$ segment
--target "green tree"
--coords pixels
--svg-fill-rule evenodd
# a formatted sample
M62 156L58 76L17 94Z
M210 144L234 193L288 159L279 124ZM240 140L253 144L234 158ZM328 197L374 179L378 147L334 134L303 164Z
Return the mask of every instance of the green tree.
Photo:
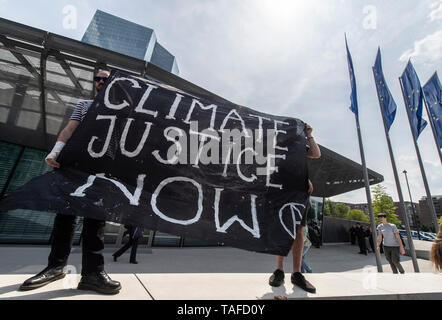
M438 221L438 224L441 225L442 223L442 216L441 216Z
M332 212L334 211L334 204L331 200L327 199L326 198L324 205L324 214L327 216L332 216Z
M337 203L336 206L337 213L337 217L341 218L345 218L347 214L350 210L349 207L341 203Z
M373 195L373 199L372 203L373 207L373 211L375 216L376 224L380 224L381 223L377 216L378 213L386 213L388 222L396 225L397 227L401 228L402 223L398 216L395 212L397 208L395 205L393 200L390 195L388 195L386 191L386 187L379 184L374 187L372 191Z
M355 209L353 209L348 211L345 217L346 219L351 220L359 221L364 222L369 222L370 220L368 216L361 210Z
M326 199L325 202L324 207L324 211L325 215L330 216L341 218L345 218L346 215L350 209L349 208L349 207L341 203L336 203L330 200Z

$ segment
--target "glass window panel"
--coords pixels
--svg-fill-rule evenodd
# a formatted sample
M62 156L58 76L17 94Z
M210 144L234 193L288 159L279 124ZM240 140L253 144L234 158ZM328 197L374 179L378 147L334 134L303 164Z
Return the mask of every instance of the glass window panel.
M47 81L72 88L76 87L75 86L62 67L59 62L52 58L48 58L47 60L46 69L47 73L46 74Z
M14 56L11 52L11 51L6 48L3 44L0 44L0 59L6 63L0 63L0 67L2 65L9 65L8 61L9 62L12 62L18 64L19 64L19 62Z
M26 49L18 47L15 47L14 52L23 56L26 60L32 67L34 69L39 73L40 67L40 55L39 53L34 51L30 51Z
M7 191L13 191L17 189L32 179L49 171L53 169L45 163L44 159L48 152L33 149L29 148L25 148L24 152L21 158L11 181L8 187Z
M58 83L54 82L59 75L57 74L62 74L64 78L68 79L71 84L73 83L65 71L58 62L52 58L47 61L48 71L48 75L46 83L47 92L46 107L46 123L47 133L51 135L58 135L61 130L67 123L75 107L79 101L91 99L93 86L92 87L93 69L90 67L78 64L74 64L66 60L66 62L77 79L85 78L80 83L83 89L82 93L75 85L66 86L66 82L64 80ZM56 76L53 74L49 77L50 72L57 72Z
M206 240L196 239L190 238L186 238L185 237L183 246L187 247L196 246L200 247L211 246L219 246L222 244L215 242L210 242Z
M322 223L323 203L323 198L319 197L310 197L310 209L307 217L309 222L313 221L317 223Z
M144 229L143 233L143 237L139 239L139 245L147 245L149 241L149 234L150 230L146 229Z
M91 81L88 82L83 80L81 80L79 81L84 90L92 91L93 89L93 82Z
M12 144L4 142L0 142L0 193L5 186L7 180L13 167L16 162L22 147Z
M36 112L24 111L20 111L16 124L19 127L35 130L37 129L41 118L41 114Z
M323 216L323 198L319 197L310 197L310 207L307 214L307 224L309 228L309 234L311 242L317 247L320 245L322 237L321 232L322 232Z
M40 74L40 58L38 53L30 53L30 52L27 54L25 54L27 60Z
M7 244L48 244L49 242L52 230L53 222L55 215L51 213L42 212L27 210L16 210L0 215L0 243Z
M35 70L38 71L39 65L35 66L31 63L29 56L17 50L10 50L2 45L0 45L0 58L2 61L0 64L0 70L10 74L19 74L26 77L36 79L32 73L26 68L18 58L13 55L15 54L27 60Z
M143 236L138 240L138 244L141 245L146 245L150 242L149 241L150 230L146 229L143 229L142 234L143 232ZM129 238L127 235L126 236L122 238L121 242L122 244L126 244L128 242ZM124 228L123 226L123 230L125 230ZM116 241L112 242L115 243Z
M69 62L69 65L76 78L80 80L88 81L92 82L93 78L94 68L87 66L76 64Z
M86 99L88 98L87 96L85 97L80 96L74 92L72 92L72 95L70 95L63 93L58 93L58 97L66 104L72 106L73 106L77 105L80 100Z
M24 94L22 105L21 104L22 109L31 110L33 110L39 112L41 111L40 100L40 95L41 91L39 89L35 88L26 88L25 95Z
M45 244L49 242L55 215L52 213L29 210L24 210L20 209L5 213L0 215L0 243L22 243ZM44 159L46 152L29 148L25 148L24 152L12 177L12 180L7 188L7 192L15 190L33 178L42 174L50 170L50 167L45 164ZM23 147L10 144L1 143L0 148L13 150L12 154ZM4 168L8 171L3 174L9 174L12 166ZM8 162L1 159L1 165ZM9 161L13 160L12 155Z
M170 246L175 247L179 246L180 242L180 237L160 232L155 232L155 233L152 246L163 246L168 247Z
M60 104L59 100L55 99L54 94L50 92L47 93L46 106L46 113L50 115L59 115L64 116L67 112L71 112L67 107L62 96L58 94L58 97L64 102Z
M47 115L46 120L46 129L48 134L54 135L58 135L60 132L62 128L63 120L65 120L61 117Z
M66 62L77 79L84 79L83 81L79 81L83 89L82 93L73 83L64 70L58 62L51 61L52 57L47 63L48 69L48 76L46 84L47 90L46 110L47 116L47 129L49 134L57 135L62 128L66 125L75 107L79 101L91 99L93 88L92 83L93 73L93 69L90 67L72 63L66 60ZM49 69L53 72L63 74L63 77L69 80L72 85L66 86L64 82L55 83L56 77L53 76L49 77Z
M41 121L39 77L37 74L39 70L39 53L33 53L31 56L28 51L16 49L14 52L18 57L14 57L6 48L0 46L0 59L2 59L0 65L0 124L0 136L4 137L3 139L13 143L35 145L39 147L43 147L44 141L44 137L41 131L43 127L43 121Z
M15 84L2 80L0 80L0 105L4 105L9 106L12 104L12 100L14 96L15 88ZM1 79L1 74L0 77Z
M110 222L106 222L105 228L104 231L104 240L105 244L115 244L119 235L120 227L121 225L116 223Z
M0 108L0 123L7 123L8 118L10 110L9 108L1 107Z

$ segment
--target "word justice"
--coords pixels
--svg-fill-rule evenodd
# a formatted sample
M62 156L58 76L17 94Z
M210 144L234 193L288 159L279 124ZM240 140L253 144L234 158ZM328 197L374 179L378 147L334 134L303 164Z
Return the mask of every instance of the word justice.
M185 131L177 127L172 126L165 128L163 133L166 140L172 143L168 150L166 160L161 156L158 150L154 150L152 154L156 160L166 165L185 164L191 162L194 167L199 167L199 164L224 164L222 175L227 177L227 166L235 163L238 175L244 182L253 182L258 179L257 175L266 175L266 187L283 189L283 185L271 183L271 175L279 170L275 160L285 160L288 149L277 144L279 134L288 134L279 127L289 123L251 114L248 116L258 119L258 128L253 135L252 129L246 128L245 122L235 109L230 110L223 120L219 130L221 139L214 127L218 107L214 105L205 106L194 98L183 122L190 125L190 148L186 148L188 139ZM99 158L105 155L113 136L117 119L117 115L97 115L96 121L107 120L109 125L105 139L93 135L88 145L88 152L92 158ZM147 142L153 123L146 121L143 133L136 148L132 151L126 150L126 142L130 129L134 122L135 118L127 118L125 126L120 138L120 151L126 157L133 158L139 155ZM120 81L129 81L133 88L141 88L138 82L130 78L116 78L110 83L105 92L104 104L108 108L114 110L121 110L131 105L125 100L119 104L111 103L109 99L109 92L114 84ZM200 132L198 128L198 122L190 119L197 105L201 110L212 110L211 114L210 127L205 129ZM152 91L158 87L147 83L147 88L134 111L150 115L155 118L158 116L158 111L146 110L145 106ZM264 167L256 168L256 173L247 177L241 172L240 164L265 164ZM184 96L176 92L176 96L169 113L165 118L171 120L175 120L175 114ZM230 130L226 128L227 122L236 120L241 122L242 132L237 129ZM273 121L273 129L263 130L263 120ZM94 144L98 141L105 141L99 152ZM264 154L264 138L266 138L267 146L266 154ZM276 154L278 150L283 153ZM222 154L220 158L220 149Z

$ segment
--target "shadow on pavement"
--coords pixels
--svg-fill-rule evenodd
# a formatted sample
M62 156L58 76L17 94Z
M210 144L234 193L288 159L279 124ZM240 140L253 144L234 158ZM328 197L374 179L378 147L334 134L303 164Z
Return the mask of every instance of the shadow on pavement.
M13 299L32 300L48 300L56 298L65 298L82 295L89 295L95 293L91 291L81 291L73 288L52 290L46 292L20 291L19 289L21 282L19 283L2 287L0 287L0 296L7 295L11 293L15 293ZM0 300L7 300L11 298L0 298ZM34 290L38 291L40 288Z
M228 247L212 247L160 248L142 248L138 251L137 258L138 264L129 264L129 251L121 256L117 262L113 262L112 253L117 249L113 248L105 248L104 255L106 272L126 274L139 273L266 273L270 276L276 267L275 256L268 254L257 253ZM312 247L306 256L306 260L312 268L314 273L339 272L353 271L360 272L366 267L376 267L376 261L375 254L369 252L367 256L358 254L359 248L348 244L323 246L319 249ZM0 256L5 258L0 266L0 274L35 274L41 271L47 263L47 259L50 249L46 247L22 247L0 246ZM72 273L80 274L81 270L81 248L74 248L67 263L74 268ZM292 256L291 251L284 261L285 273L291 273L293 268L292 263ZM407 272L413 272L411 265L411 258L407 256L401 256L401 262ZM381 256L384 272L391 272L384 255ZM428 261L420 260L419 264L422 272L426 272Z

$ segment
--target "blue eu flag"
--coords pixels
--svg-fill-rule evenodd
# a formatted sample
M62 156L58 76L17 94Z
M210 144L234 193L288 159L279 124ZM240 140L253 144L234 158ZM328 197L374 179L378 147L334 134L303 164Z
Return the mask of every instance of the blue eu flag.
M357 97L356 80L354 74L353 62L352 61L351 55L348 48L346 36L345 39L347 54L348 65L350 77L351 89L351 94L350 98L351 102L350 109L356 116L358 119L358 108Z
M411 126L413 133L415 139L417 140L420 134L425 128L427 126L427 122L422 118L423 106L423 92L416 72L410 60L400 78L402 85L404 93L404 97L406 108L410 118Z
M376 85L382 112L383 118L388 132L391 126L394 121L396 113L397 107L395 102L390 92L385 80L383 73L381 61L381 55L380 48L378 48L375 64L373 68L375 81Z
M425 84L423 88L428 107L429 114L429 118L433 125L434 130L438 143L438 147L442 149L442 91L441 84L438 77L437 72L435 72L428 82Z

